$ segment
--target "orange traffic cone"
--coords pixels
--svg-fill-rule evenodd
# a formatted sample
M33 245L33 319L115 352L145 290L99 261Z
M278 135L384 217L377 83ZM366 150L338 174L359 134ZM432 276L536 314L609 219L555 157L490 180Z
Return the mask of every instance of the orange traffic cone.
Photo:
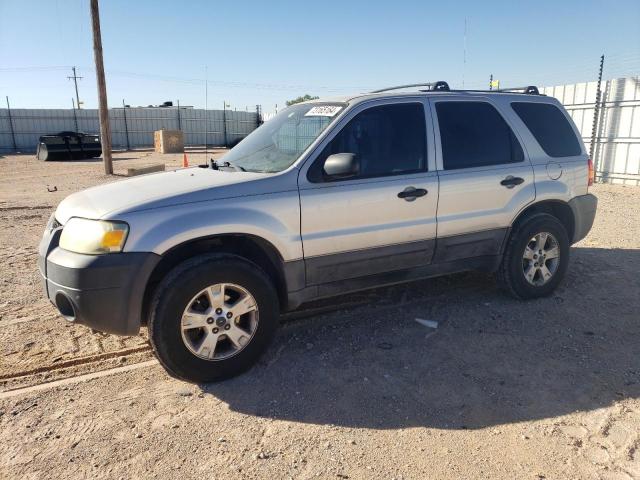
M185 168L189 166L188 159L186 152L184 153L183 154L183 158L182 167Z

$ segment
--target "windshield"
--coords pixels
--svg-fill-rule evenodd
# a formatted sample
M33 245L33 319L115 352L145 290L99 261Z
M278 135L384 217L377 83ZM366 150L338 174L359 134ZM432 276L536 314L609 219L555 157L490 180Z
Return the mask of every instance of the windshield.
M247 171L272 173L284 170L293 164L304 150L322 133L344 107L344 104L322 104L314 103L294 105L287 108L255 130L221 159L224 162L228 162Z

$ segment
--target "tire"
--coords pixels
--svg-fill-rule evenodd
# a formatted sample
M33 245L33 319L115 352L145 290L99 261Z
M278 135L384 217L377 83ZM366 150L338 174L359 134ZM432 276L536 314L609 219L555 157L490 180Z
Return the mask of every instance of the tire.
M278 296L270 278L255 264L239 256L227 254L207 254L187 260L175 267L159 284L152 301L148 326L150 341L157 358L168 373L176 378L195 383L213 382L236 376L252 366L269 345L277 328L279 315ZM212 340L214 353L205 348L199 353L217 356L222 344L230 353L235 347L238 351L225 358L204 359L197 355L198 340L212 334L215 328L226 317L213 312L214 301L209 302L209 286L223 284L222 291L233 294L238 290L250 296L256 310L236 318L227 317L229 326L234 329L236 323L250 317L251 327L247 327L246 332L253 328L251 336L245 336L242 346L235 345L225 333L226 325L221 325L219 331L221 340ZM202 313L197 312L198 322L202 322L202 316L206 317L206 325L186 331L184 318L188 317L187 309L203 308ZM224 309L228 306L225 295L218 294L218 303L223 297ZM208 292L193 302L196 295L203 291Z
M561 222L554 216L542 213L534 215L515 227L510 236L505 250L502 262L498 270L498 281L502 288L516 298L525 300L548 296L555 290L564 277L569 262L570 246L567 231ZM547 238L545 256L541 264L533 262L539 262L541 257L536 249L543 238L544 233L551 234ZM558 247L559 257L551 258L554 244ZM536 255L536 259L524 259L525 254L530 257L532 250ZM537 270L532 278L530 271ZM547 272L551 273L550 277L544 278ZM538 268L536 264L545 266ZM526 279L528 273L531 280Z

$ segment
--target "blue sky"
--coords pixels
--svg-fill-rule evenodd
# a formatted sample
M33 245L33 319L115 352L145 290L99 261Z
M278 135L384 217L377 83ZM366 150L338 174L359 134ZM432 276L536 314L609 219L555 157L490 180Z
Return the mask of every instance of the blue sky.
M582 1L568 0L526 2L508 1L332 1L200 1L102 0L100 7L109 105L144 105L179 99L182 105L205 105L205 72L208 79L208 108L220 108L224 99L238 110L262 104L265 111L271 111L285 100L307 93L324 97L369 90L390 85L443 79L460 88L485 88L491 73L505 86L527 84L549 85L594 80L600 53L606 54L605 78L640 74L640 1L636 0ZM80 95L87 108L96 108L97 102L88 0L0 0L0 96L8 95L13 107L68 108L74 95L73 82L67 80L72 65L78 66ZM466 65L464 61L464 33L466 17Z

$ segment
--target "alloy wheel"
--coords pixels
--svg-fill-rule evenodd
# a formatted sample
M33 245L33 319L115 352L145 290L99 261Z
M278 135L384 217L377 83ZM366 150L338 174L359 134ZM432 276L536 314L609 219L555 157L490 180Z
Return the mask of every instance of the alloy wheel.
M529 284L536 286L541 286L546 284L551 279L558 269L560 261L560 251L559 244L555 236L547 232L540 232L531 238L526 246L523 254L522 263L523 273Z
M237 354L245 348L251 340L257 329L259 317L257 302L248 290L238 285L228 283L224 284L220 283L212 285L202 290L191 299L184 310L181 320L181 333L183 342L190 352L202 359L213 361L225 360Z

